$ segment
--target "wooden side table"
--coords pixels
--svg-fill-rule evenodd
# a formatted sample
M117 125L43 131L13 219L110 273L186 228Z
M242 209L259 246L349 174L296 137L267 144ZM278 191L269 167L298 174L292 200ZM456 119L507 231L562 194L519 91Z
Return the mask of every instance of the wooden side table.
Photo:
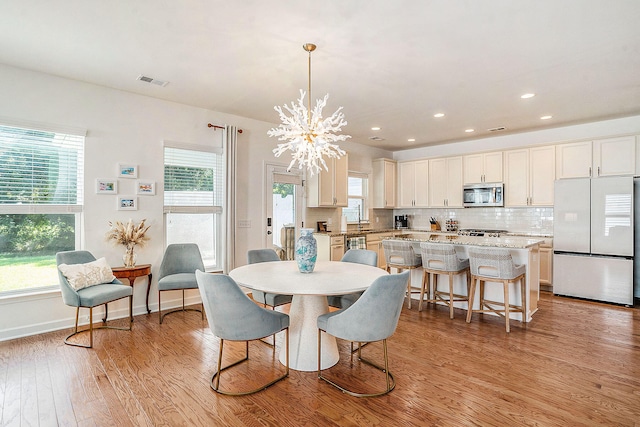
M148 282L146 294L146 308L148 313L152 313L149 307L149 295L152 278L151 268L151 264L141 264L130 268L124 267L125 266L112 268L113 273L116 278L121 279L127 279L130 286L133 286L136 278L139 277L148 276ZM106 311L104 320L106 320Z

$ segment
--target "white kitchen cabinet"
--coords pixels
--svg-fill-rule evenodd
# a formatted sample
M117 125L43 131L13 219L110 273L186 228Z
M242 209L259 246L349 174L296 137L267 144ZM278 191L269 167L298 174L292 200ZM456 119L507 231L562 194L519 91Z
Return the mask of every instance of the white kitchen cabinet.
M345 236L331 236L330 251L330 261L340 261L345 253Z
M541 244L539 248L540 260L540 275L539 280L541 285L552 286L552 274L553 268L552 264L553 254L553 248L552 239L545 239L544 243Z
M593 141L593 176L598 177L611 176L634 175L635 171L635 151L636 145L634 136L611 138Z
M555 146L546 146L527 149L504 151L504 158L505 207L531 206L554 206L553 194L555 175Z
M314 236L317 243L317 261L340 261L345 252L345 236L342 234L334 236L324 233L315 233Z
M598 177L628 175L634 175L636 166L636 142L634 136L630 136L564 144L559 144L556 148L556 175L557 179Z
M366 246L368 250L375 251L378 255L378 267L386 270L386 263L383 246L382 245L382 240L387 237L391 237L401 233L391 232L385 232L383 233L370 233L366 235Z
M394 208L396 205L396 162L392 160L383 158L372 160L373 170L373 208Z
M314 175L307 180L307 207L346 207L348 204L348 154L346 154L339 159L331 158L325 160L329 171L322 169L320 173Z
M398 191L399 196L398 207L429 207L428 190L429 160L418 160L398 163L398 174L399 178Z
M482 153L467 155L463 156L463 176L464 184L503 182L503 152L496 152Z
M591 177L593 159L592 152L592 141L584 141L575 143L561 144L556 146L556 175L557 179Z
M447 158L433 159L429 160L429 206L434 207L463 207L462 195L463 191L463 162L462 157L449 157Z

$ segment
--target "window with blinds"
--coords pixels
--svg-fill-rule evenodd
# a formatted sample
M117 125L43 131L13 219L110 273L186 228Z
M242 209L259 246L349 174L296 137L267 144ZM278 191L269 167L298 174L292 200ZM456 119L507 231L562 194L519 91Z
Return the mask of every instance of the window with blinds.
M169 146L164 147L164 204L166 239L167 244L188 242L198 244L207 270L222 270L222 211L224 192L224 176L223 157L220 152Z
M0 293L29 291L35 288L58 286L58 280L54 254L59 251L77 249L80 241L80 215L83 209L84 183L84 135L47 130L0 125Z
M349 172L348 181L348 207L344 208L342 212L347 218L347 222L359 222L368 220L368 175L364 173L354 172Z

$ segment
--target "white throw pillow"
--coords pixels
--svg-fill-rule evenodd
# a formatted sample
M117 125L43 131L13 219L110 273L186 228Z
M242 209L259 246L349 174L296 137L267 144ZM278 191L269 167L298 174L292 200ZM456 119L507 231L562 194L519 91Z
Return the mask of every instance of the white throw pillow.
M104 257L91 262L83 264L61 264L57 267L76 291L90 286L107 283L111 283L115 278L111 269L111 268Z

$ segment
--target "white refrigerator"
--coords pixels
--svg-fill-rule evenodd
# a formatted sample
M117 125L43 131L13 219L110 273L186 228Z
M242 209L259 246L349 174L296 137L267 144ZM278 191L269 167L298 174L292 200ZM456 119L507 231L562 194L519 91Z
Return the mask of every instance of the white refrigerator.
M633 305L634 209L634 196L633 177L605 177L592 179L575 179L559 180L555 181L554 206L554 245L553 268L553 293L557 294L628 305Z

